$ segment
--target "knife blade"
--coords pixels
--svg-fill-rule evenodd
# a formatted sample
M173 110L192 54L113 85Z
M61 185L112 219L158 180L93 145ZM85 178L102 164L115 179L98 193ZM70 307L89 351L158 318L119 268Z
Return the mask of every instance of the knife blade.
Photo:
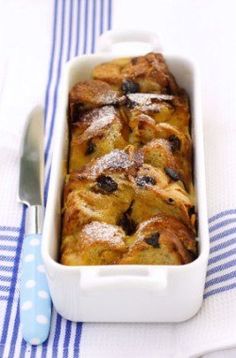
M20 164L19 196L20 201L28 205L43 205L43 169L44 165L43 152L43 138L44 134L43 117L43 109L39 106L32 110L32 111L29 115L26 126L23 140L21 153Z
M43 220L43 186L44 164L43 142L44 130L44 122L43 109L39 106L33 109L28 118L23 139L20 160L20 167L18 199L28 206L26 213L26 221L22 252L22 263L20 291L20 316L22 327L23 338L29 343L35 345L43 343L48 337L50 327L51 311L51 303L48 285L41 256L41 244Z

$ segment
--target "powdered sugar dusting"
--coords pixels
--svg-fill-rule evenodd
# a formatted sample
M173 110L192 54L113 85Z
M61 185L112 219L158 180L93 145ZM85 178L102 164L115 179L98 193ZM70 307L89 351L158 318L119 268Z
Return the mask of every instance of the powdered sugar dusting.
M131 159L129 156L125 151L121 150L113 150L113 151L105 155L97 160L96 161L93 165L83 172L83 174L87 174L91 176L95 176L95 177L102 173L106 170L109 169L113 170L124 169L124 170L139 166L142 164L143 160L142 153L134 153L133 157Z
M106 91L99 93L98 101L99 103L108 105L111 104L116 104L117 100L118 102L118 97L117 92L116 92L112 90L106 90Z
M86 242L91 241L89 242L100 241L105 242L107 241L112 244L121 246L120 245L124 244L123 239L125 235L122 229L118 227L112 225L94 221L89 224L85 225L81 232L81 236L86 236Z
M102 157L102 158L97 161L95 168L94 168L96 172L102 173L104 170L109 169L116 169L120 168L125 169L130 167L134 164L133 163L129 158L128 154L123 151L119 150L115 150L110 153Z
M111 106L106 106L99 109L95 112L94 113L94 117L90 125L84 132L80 137L78 142L81 143L84 141L89 139L95 135L99 135L100 134L102 129L108 125L114 120L116 112L115 109Z
M153 111L160 111L160 102L164 100L165 101L170 101L174 99L174 96L162 94L158 94L140 93L135 93L133 94L128 94L127 97L131 104L135 104L136 108L138 108L142 110Z

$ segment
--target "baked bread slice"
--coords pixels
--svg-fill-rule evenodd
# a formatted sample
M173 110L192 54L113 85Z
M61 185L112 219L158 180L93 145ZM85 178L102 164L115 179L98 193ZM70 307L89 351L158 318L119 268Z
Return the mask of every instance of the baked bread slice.
M93 159L98 158L110 152L115 149L124 149L128 144L128 126L121 117L118 110L111 106L102 106L104 107L94 109L87 111L80 116L80 120L73 124L71 128L70 157L69 171L72 172L78 170Z
M140 224L135 234L129 239L128 251L124 253L120 261L120 264L146 264L177 265L189 263L197 257L197 245L193 232L182 223L174 218L160 214Z
M190 127L190 113L189 102L187 97L184 91L182 91L181 95L176 96L170 95L164 95L145 93L135 93L126 95L126 110L128 118L132 118L143 114L147 115L155 121L155 123L167 123L174 126L182 132L185 133L189 133Z
M128 250L125 241L125 234L121 228L117 226L94 221L82 227L82 230L70 236L65 237L62 244L62 251L61 262L66 265L102 265L115 264L119 262L123 254Z
M75 84L72 88L69 95L69 100L70 118L72 122L79 120L81 114L85 110L100 107L106 105L113 105L118 103L120 99L119 92L113 89L110 85L105 82L97 80L87 80L85 81L81 81Z
M96 66L93 71L93 78L95 79L104 81L125 93L143 92L150 93L178 93L179 89L173 76L169 70L162 54L158 53L149 53L146 55L133 58L126 58L115 60Z

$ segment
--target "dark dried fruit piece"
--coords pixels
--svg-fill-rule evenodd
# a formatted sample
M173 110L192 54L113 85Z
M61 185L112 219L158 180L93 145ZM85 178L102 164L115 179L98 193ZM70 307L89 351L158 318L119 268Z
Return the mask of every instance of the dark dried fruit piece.
M121 90L122 88L122 90L125 94L130 93L135 93L140 91L140 89L139 84L134 82L131 80L127 79L122 82Z
M193 206L188 209L188 213L190 217L195 213L195 207Z
M138 61L138 57L135 57L131 59L131 61L132 65L136 65Z
M180 173L177 173L174 169L167 167L165 167L164 170L167 175L173 180L176 181L181 180L181 178L179 174Z
M140 177L137 177L136 180L136 184L141 187L143 187L147 185L154 185L156 184L156 180L152 177L148 176L144 176Z
M98 187L104 192L107 193L111 193L117 190L118 186L117 183L109 176L101 175L96 179Z
M118 223L118 225L120 225L127 235L131 235L135 232L136 228L136 224L129 216L127 212L123 214Z
M87 143L87 148L85 152L85 155L89 155L93 153L94 153L94 152L96 148L96 146L90 139Z
M144 239L145 242L149 245L150 245L155 248L160 248L160 245L159 240L160 234L157 232L150 235L150 236Z
M126 104L127 108L132 109L135 107L136 103L127 97L126 98Z
M181 142L179 138L175 135L171 135L168 139L169 140L172 152L175 152L180 150L181 146Z
M70 117L72 123L78 122L80 119L81 112L83 107L80 103L72 103L70 109L70 115L71 119Z

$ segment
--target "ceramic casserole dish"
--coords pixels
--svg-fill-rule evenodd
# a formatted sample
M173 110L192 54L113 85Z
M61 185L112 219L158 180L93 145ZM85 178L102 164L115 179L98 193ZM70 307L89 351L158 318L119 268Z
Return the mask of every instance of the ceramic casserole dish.
M52 299L55 309L65 318L73 321L96 322L179 322L190 318L198 311L202 304L209 248L205 185L205 179L201 109L201 97L199 79L199 74L193 61L179 55L173 55L160 50L158 37L151 33L139 32L109 32L102 35L98 42L98 52L94 55L84 55L75 58L65 65L59 91L58 104L54 133L53 148L53 154L42 246L42 254ZM151 51L162 52L170 70L174 75L179 85L186 90L190 98L192 122L191 132L193 141L194 153L194 183L195 187L198 217L198 229L199 255L197 259L189 264L178 266L136 265L79 266L66 266L58 263L58 255L60 246L61 214L61 200L68 156L68 123L67 119L68 95L71 88L77 81L91 78L91 72L95 65L118 57L144 54Z

